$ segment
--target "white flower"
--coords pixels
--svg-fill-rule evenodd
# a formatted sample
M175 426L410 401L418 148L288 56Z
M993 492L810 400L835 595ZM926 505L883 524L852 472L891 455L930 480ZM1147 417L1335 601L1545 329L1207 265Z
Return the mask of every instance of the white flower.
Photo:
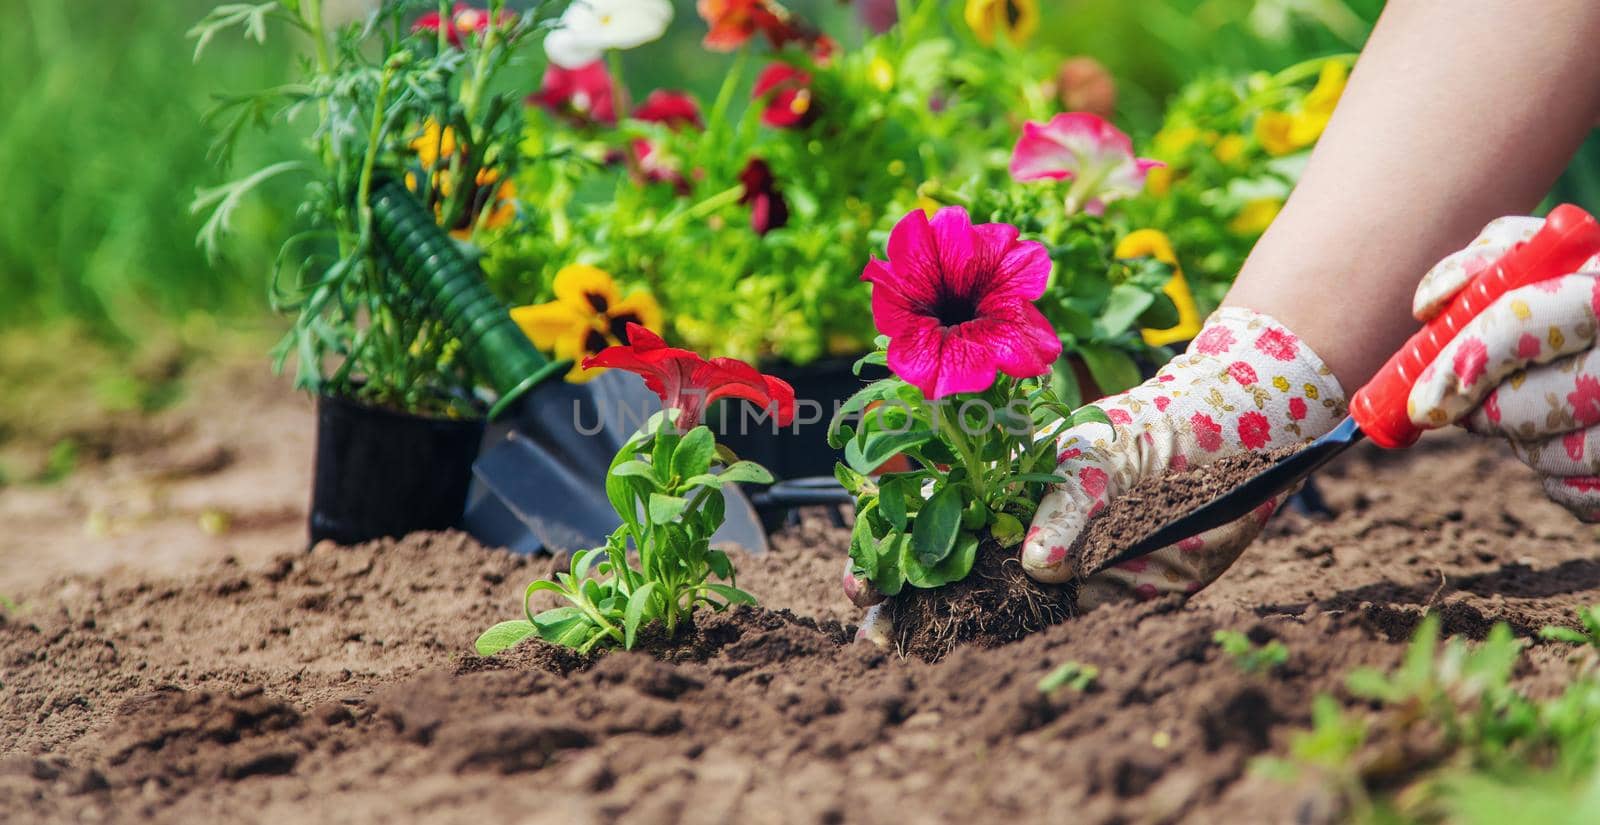
M673 18L672 0L575 0L563 14L557 27L545 38L545 48L548 58L558 66L568 69L580 68L600 58L606 49L630 49L661 38Z

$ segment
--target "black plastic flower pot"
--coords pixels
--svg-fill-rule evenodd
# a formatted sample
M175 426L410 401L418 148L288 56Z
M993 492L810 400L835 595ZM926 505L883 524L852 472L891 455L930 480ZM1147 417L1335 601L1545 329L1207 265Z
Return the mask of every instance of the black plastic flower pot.
M355 544L378 538L402 536L418 530L439 530L459 526L485 425L482 419L431 418L374 407L347 398L323 395L317 399L318 427L309 530L312 544L328 539L340 544Z
M866 366L859 377L851 371L857 357L823 359L799 366L786 362L763 363L760 370L789 382L795 390L797 405L795 422L790 426L776 427L770 419L758 420L749 415L748 405L738 401L718 404L711 412L706 422L718 435L719 442L733 449L741 458L760 462L781 480L833 475L835 462L842 458L842 453L828 448L826 434L835 409L867 383L889 375L882 367Z

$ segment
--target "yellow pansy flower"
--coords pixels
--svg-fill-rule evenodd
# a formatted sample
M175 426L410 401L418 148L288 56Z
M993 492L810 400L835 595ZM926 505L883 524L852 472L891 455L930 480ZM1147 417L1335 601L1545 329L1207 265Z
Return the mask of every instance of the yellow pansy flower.
M1213 149L1213 154L1218 161L1226 165L1233 165L1242 158L1248 146L1248 141L1243 135L1231 134L1220 139Z
M1264 197L1246 202L1228 225L1228 229L1235 234L1246 236L1258 235L1265 231L1281 210L1284 201L1275 197Z
M1038 0L967 0L964 9L964 17L968 26L982 44L991 45L995 42L997 34L1003 34L1013 43L1020 44L1029 39L1038 29L1040 20Z
M1180 319L1175 326L1162 330L1143 329L1141 334L1145 342L1153 347L1192 339L1201 329L1201 317L1169 238L1159 230L1147 228L1133 231L1119 241L1114 250L1114 256L1119 259L1150 257L1167 264L1173 268L1173 276L1163 287L1163 292L1173 301Z
M583 383L599 375L604 369L585 370L581 365L583 359L608 347L625 343L627 323L635 323L656 331L660 330L663 318L659 304L648 292L635 291L623 297L611 274L588 264L568 264L557 273L553 286L555 299L546 303L512 308L510 315L538 349L552 353L558 359L572 359L573 366L566 376L568 382Z

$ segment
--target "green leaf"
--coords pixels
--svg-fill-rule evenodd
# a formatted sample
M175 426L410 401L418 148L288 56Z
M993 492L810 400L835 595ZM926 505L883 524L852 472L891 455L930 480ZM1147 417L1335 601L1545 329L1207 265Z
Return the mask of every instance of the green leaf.
M1068 481L1065 477L1057 474L1045 473L1023 473L1007 477L1007 482L1033 483L1060 484Z
M896 596L903 588L905 578L900 566L903 549L909 544L910 536L902 532L888 534L877 543L878 555L875 575L871 577L873 585L885 596Z
M638 628L641 622L647 615L650 608L650 600L657 586L657 581L648 581L633 592L630 596L626 607L624 621L624 648L632 650Z
M731 560L725 551L718 550L710 550L706 557L707 566L713 575L722 579L732 579L734 570Z
M642 460L632 459L618 464L611 469L611 474L620 477L633 477L649 479L653 482L656 477L655 467L651 464Z
M665 524L674 521L685 511L689 503L685 498L657 493L651 493L648 499L647 511L651 523L657 525Z
M725 468L718 476L722 483L740 483L769 484L773 483L774 478L770 472L760 464L750 461L739 461Z
M1088 344L1080 345L1078 352L1084 361L1102 394L1110 395L1124 391L1140 383L1141 376L1137 365L1127 353L1107 346Z
M1539 632L1540 638L1551 641L1556 641L1574 644L1588 644L1590 640L1586 634L1566 627L1556 626L1544 626Z
M844 446L844 440L841 436L840 429L846 426L846 421L860 413L869 404L893 395L904 384L899 379L890 377L876 381L853 394L837 410L828 430L828 442L831 447L838 449Z
M852 468L862 473L870 473L893 457L908 449L918 447L932 440L934 436L932 429L918 429L902 432L886 432L868 433L864 439L859 439L845 446L845 458Z
M906 504L903 478L893 477L882 481L880 485L879 498L879 508L892 527L897 531L903 533L907 528Z
M994 518L993 523L990 527L990 533L1000 546L1008 549L1015 546L1021 542L1025 536L1025 530L1020 520L1009 513L998 513Z
M1163 292L1153 293L1153 300L1151 304L1137 319L1137 325L1141 328L1163 330L1176 326L1181 321L1176 305L1171 298Z
M704 583L702 587L715 593L723 598L729 605L740 604L754 605L759 604L754 596L747 592L731 586L717 583Z
M1136 322L1139 316L1146 311L1154 301L1154 294L1140 287L1124 283L1112 287L1104 307L1095 322L1097 338L1102 339L1114 338L1131 328Z
M1050 386L1055 395L1070 408L1077 407L1083 403L1080 384L1068 358L1063 357L1057 359L1052 366Z
M968 575L975 560L980 541L976 536L964 535L953 550L939 565L923 565L912 551L914 541L903 546L900 558L900 568L907 582L917 587L926 589L939 587L963 579Z
M519 643L528 636L537 632L536 626L526 619L518 619L499 623L484 631L475 642L474 646L480 656L492 656Z
M1098 675L1098 670L1095 666L1082 664L1075 661L1067 661L1042 678L1036 685L1040 693L1051 694L1066 686L1077 692L1083 692L1091 688Z
M532 623L541 639L552 643L570 647L579 647L600 630L582 611L575 607L569 606L550 609L534 616Z
M870 479L864 474L855 471L843 463L835 463L834 476L841 486L852 495L859 495L870 483Z
M707 473L715 453L715 440L710 430L703 426L697 426L681 439L673 453L672 462L673 475L679 478L687 478Z
M864 367L869 365L886 367L887 363L887 356L886 352L880 350L866 354L857 360L852 366L853 375L860 376Z
M1087 423L1099 423L1111 426L1111 420L1104 410L1097 406L1091 405L1077 408L1066 420L1066 427L1072 427Z
M931 569L949 556L959 530L962 508L962 494L955 485L947 483L935 492L917 514L912 527L910 546L921 565Z

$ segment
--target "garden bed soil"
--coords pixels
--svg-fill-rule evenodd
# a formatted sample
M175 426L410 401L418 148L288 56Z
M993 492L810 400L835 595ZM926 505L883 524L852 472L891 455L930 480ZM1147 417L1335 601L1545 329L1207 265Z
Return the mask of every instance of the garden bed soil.
M692 639L658 652L614 653L589 661L535 642L490 659L471 654L472 639L492 622L516 615L523 587L552 563L482 548L460 533L423 534L346 549L325 545L306 553L285 537L279 554L214 550L186 555L187 564L86 569L68 536L33 547L28 575L0 583L16 605L0 612L0 802L7 822L913 822L1015 822L1326 821L1336 806L1315 787L1281 785L1246 770L1252 756L1283 752L1319 691L1335 691L1353 666L1393 666L1426 607L1441 612L1446 632L1477 637L1501 620L1525 637L1600 598L1597 533L1544 500L1532 475L1491 446L1456 436L1431 437L1406 454L1359 449L1323 476L1333 520L1282 513L1232 571L1184 606L1173 600L1101 608L1001 647L958 646L934 665L848 642L856 613L836 591L848 534L815 518L779 537L769 555L739 558L741 585L761 597L764 607L699 618ZM1219 628L1284 642L1288 664L1267 675L1245 675L1210 639ZM1569 677L1563 649L1537 642L1519 679L1545 693ZM1099 668L1090 690L1040 693L1038 680L1068 660ZM35 507L70 507L84 477L30 497ZM29 567L10 544L1 571Z

